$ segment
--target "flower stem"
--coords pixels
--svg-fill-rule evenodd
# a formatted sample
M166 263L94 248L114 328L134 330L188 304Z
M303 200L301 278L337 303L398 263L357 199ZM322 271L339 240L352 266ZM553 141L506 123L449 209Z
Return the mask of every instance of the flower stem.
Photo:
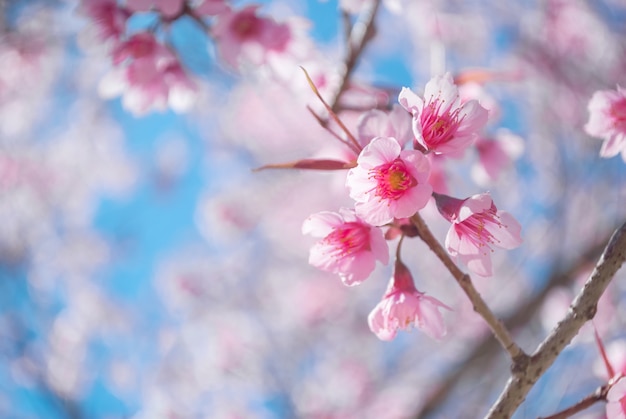
M479 293L474 286L469 275L461 271L434 236L419 214L417 213L410 218L412 222L418 230L419 234L422 239L441 261L451 274L465 293L473 305L474 311L481 315L488 325L496 338L511 358L514 363L514 367L528 357L518 345L514 341L509 332L486 304Z

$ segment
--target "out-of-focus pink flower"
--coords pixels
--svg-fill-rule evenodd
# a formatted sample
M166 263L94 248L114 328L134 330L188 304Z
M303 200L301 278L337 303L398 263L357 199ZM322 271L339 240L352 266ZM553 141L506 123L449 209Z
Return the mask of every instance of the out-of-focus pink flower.
M118 40L125 31L126 20L132 15L128 10L120 7L115 0L82 0L77 10L81 14L91 19L94 25L90 27L95 31L96 36L99 41Z
M134 11L145 11L156 10L164 16L168 18L171 18L176 16L182 12L185 0L127 0L126 4L128 8Z
M522 226L507 212L497 210L489 194L483 193L462 200L450 197L446 195L434 194L438 209L442 215L452 223L447 235L445 242L446 247L451 256L459 258L472 271L481 276L492 276L491 252L493 251L492 246L508 249L514 248L520 245L522 241L520 234Z
M416 289L411 275L408 269L401 261L397 260L393 276L384 295L382 300L372 311L368 317L368 323L371 330L380 340L392 340L396 336L398 329L408 330L413 325L419 328L426 334L435 339L440 339L446 334L446 328L440 309L451 309L438 300L421 292Z
M238 11L228 10L219 14L212 32L215 39L219 54L224 61L234 68L238 68L241 60L257 65L265 63L268 52L281 52L286 51L292 34L288 25L278 23L271 19L257 16L258 5L250 5Z
M595 92L588 105L589 115L589 120L585 126L585 131L590 135L594 137L602 138L604 142L599 153L601 157L609 158L621 153L623 161L626 161L626 91L618 86L616 90L604 90Z
M123 95L122 104L135 115L142 115L153 109L163 111L169 107L176 112L185 112L192 106L195 100L195 85L186 74L174 53L157 41L151 33L143 32L135 35L117 46L112 53L114 64L118 65L103 78L99 87L101 95L105 97L113 97Z
M497 132L494 139L479 137L475 143L475 147L478 153L479 162L472 167L472 177L479 185L487 185L491 182L497 180L501 172L523 153L524 147L523 141L520 137L505 130Z
M356 202L355 209L358 216L368 223L379 226L387 223L396 218L404 218L412 216L426 205L432 193L432 188L427 182L430 169L430 164L428 160L421 152L413 150L402 150L396 139L389 137L377 137L367 146L361 152L357 160L357 166L348 172L346 184L350 191L350 195Z
M607 395L607 400L606 411L607 419L626 419L626 378L621 378L616 384L612 386Z
M360 116L357 126L357 139L362 146L366 146L376 137L394 137L402 147L412 139L411 124L411 118L399 105L394 105L390 112L386 112L376 109L369 110Z
M387 265L389 257L387 244L380 229L365 223L356 216L354 210L343 209L338 213L325 211L311 215L304 222L302 228L303 234L310 234L316 237L324 237L310 249L309 263L314 266L326 271L339 274L344 284L350 286L357 285L367 278L374 269L377 260Z
M399 103L413 115L413 133L417 142L427 150L439 153L453 153L462 151L473 142L488 119L488 112L474 99L461 104L458 89L449 73L442 76L436 76L425 85L424 100L408 88L403 88L399 96Z
M225 0L199 0L192 6L194 10L197 14L208 16L215 16L228 10L229 8Z

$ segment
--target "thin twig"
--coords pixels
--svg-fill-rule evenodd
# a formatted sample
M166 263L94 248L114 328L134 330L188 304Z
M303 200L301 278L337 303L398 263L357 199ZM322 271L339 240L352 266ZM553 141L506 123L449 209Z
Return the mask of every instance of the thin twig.
M596 389L595 392L587 396L575 404L561 411L549 416L538 418L539 419L566 419L581 411L585 410L594 404L600 401L607 401L607 396L612 387L623 377L621 375L614 377L606 384Z
M551 365L587 321L593 318L597 310L597 303L615 274L626 259L626 222L612 236L589 279L572 303L565 318L554 328L548 336L539 346L525 367L514 370L501 395L491 408L486 417L491 419L509 418L517 409L536 382Z
M333 110L331 106L324 100L316 86L313 82L308 73L304 67L300 67L304 73L308 83L310 87L314 93L324 106L329 113L329 115L338 125L344 132L348 138L348 139L351 144L349 144L358 155L362 148L361 146L345 125L339 118ZM318 122L320 121L318 118Z
M510 356L513 363L513 368L519 368L518 364L523 363L527 360L527 356L515 342L508 331L501 322L490 309L474 286L469 275L462 272L437 240L433 235L419 214L418 212L410 219L416 227L422 239L442 262L463 290L473 305L474 311L481 315L488 325L497 339Z
M372 37L374 29L374 21L380 4L380 0L374 0L369 9L362 13L358 21L350 27L350 33L346 35L347 54L344 63L344 71L342 75L339 87L335 93L334 97L329 101L332 111L339 112L339 102L340 98L347 88L352 74L361 55L367 44ZM344 23L346 18L344 15Z

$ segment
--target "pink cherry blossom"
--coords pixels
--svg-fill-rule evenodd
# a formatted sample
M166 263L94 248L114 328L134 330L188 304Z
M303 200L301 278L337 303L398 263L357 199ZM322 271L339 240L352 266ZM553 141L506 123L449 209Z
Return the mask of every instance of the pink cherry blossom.
M239 11L228 10L219 14L212 32L215 39L220 57L233 68L238 68L241 60L256 65L265 63L268 52L279 52L286 51L291 37L291 32L288 24L280 24L271 19L257 16L258 5L250 5Z
M623 161L626 161L626 91L618 86L616 90L604 90L595 92L588 105L589 115L589 120L585 126L585 131L592 136L604 139L600 152L600 156L606 158L614 157L621 152Z
M514 160L520 157L524 149L524 144L522 139L518 136L506 130L499 130L493 139L489 138L479 137L474 145L478 153L479 161L472 169L472 177L479 185L486 185L498 179L500 173L513 164Z
M304 222L302 228L303 234L310 234L316 237L323 237L310 250L309 264L326 271L339 274L344 284L350 286L357 285L367 278L374 269L377 259L384 264L388 263L388 247L381 230L364 222L357 217L354 210L343 209L338 213L325 211L311 215Z
M427 182L430 169L430 164L428 160L421 152L413 150L402 150L396 139L389 137L377 137L367 146L361 152L357 160L357 166L348 172L346 184L350 191L350 196L356 201L355 208L357 215L365 221L373 225L382 226L396 218L404 218L412 216L426 205L432 193L432 187Z
M450 255L458 258L467 265L468 269L481 276L492 276L491 252L493 251L492 246L508 249L514 248L520 245L522 241L520 234L521 226L508 212L497 210L489 194L482 193L463 200L450 197L446 195L434 194L438 208L441 214L452 223L445 240L446 247Z
M446 328L440 309L451 309L438 300L417 290L412 277L408 269L399 259L395 265L395 271L381 302L371 312L368 317L368 322L370 329L381 340L390 340L394 339L399 329L407 330L413 325L419 328L426 334L435 339L441 339L446 333Z
M607 395L607 400L606 411L607 419L626 419L626 378L621 378L616 384L612 386Z
M402 147L412 139L411 124L411 118L399 105L394 105L391 111L387 112L377 109L370 110L361 115L357 124L357 139L362 146L366 146L375 137L394 137Z
M100 85L100 94L105 97L112 97L123 95L122 103L125 107L136 115L142 115L153 109L163 111L169 107L178 112L185 112L191 107L195 99L195 86L185 73L180 63L174 54L166 47L158 42L151 33L143 32L134 35L126 41L118 45L113 52L113 63L118 65L103 78Z
M82 0L78 8L78 13L88 17L94 25L90 25L90 31L94 31L96 36L99 41L118 40L125 31L126 22L131 14L128 10L120 7L115 0Z
M194 11L198 14L208 16L215 16L228 10L229 8L225 0L200 0L195 2L193 6Z
M127 0L126 4L128 8L134 11L146 11L155 10L157 11L167 18L171 18L177 16L182 12L185 0Z
M460 152L473 142L488 119L488 112L475 100L469 100L461 104L458 89L449 73L442 76L436 76L425 85L424 100L408 88L403 88L399 96L399 103L413 115L413 133L418 144L427 150L439 153L449 153Z

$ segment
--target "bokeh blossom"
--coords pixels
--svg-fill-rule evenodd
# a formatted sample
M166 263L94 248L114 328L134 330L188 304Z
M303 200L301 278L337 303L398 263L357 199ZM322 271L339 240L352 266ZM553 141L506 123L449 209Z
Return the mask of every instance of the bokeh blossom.
M78 13L87 17L93 22L89 27L90 35L95 35L92 37L99 41L118 40L125 31L126 23L131 14L128 10L120 7L115 0L83 0L78 7Z
M325 211L311 215L305 221L302 228L303 234L310 234L316 237L323 237L310 250L309 264L326 271L339 274L344 284L350 286L359 284L368 277L375 268L376 259L387 265L389 258L388 247L380 228L365 223L356 216L354 210L343 209L338 213Z
M434 194L439 211L452 224L446 237L445 244L450 255L459 259L473 272L481 276L492 276L492 264L491 259L492 247L511 249L520 245L522 241L520 234L521 226L508 212L497 209L488 193L474 195L466 199L456 199L446 195Z
M440 301L417 290L412 277L408 269L401 261L397 259L393 276L390 281L382 300L372 311L368 317L369 328L380 340L390 340L394 339L399 329L408 330L411 326L415 326L434 339L441 339L446 333L446 328L440 309L451 309Z
M446 73L442 76L436 76L426 84L423 100L409 88L403 88L399 96L399 102L413 117L413 133L418 144L426 150L438 153L456 153L461 152L475 140L479 132L487 122L488 112L475 100L471 100L461 103L459 92L450 74Z
M148 11L155 10L162 14L167 18L171 18L181 13L186 0L127 0L126 4L132 11Z
M618 86L616 90L604 90L595 92L588 105L589 115L589 119L584 128L587 133L591 136L600 138L604 141L600 151L600 156L607 158L613 157L621 153L623 161L626 161L626 91Z
M377 137L367 146L361 152L357 160L357 166L349 171L346 184L350 190L350 195L356 202L355 207L357 215L368 223L379 226L387 223L396 218L403 218L410 217L425 206L431 196L432 188L427 182L430 169L430 164L428 160L421 152L413 150L402 150L396 139L389 137Z
M213 28L212 33L215 39L219 55L227 64L234 68L238 68L241 60L256 65L265 64L268 52L282 52L286 50L292 37L291 31L288 25L283 23L278 23L272 19L257 16L258 5L251 5L237 11L228 10L218 15L217 22Z
M151 33L143 32L134 35L126 41L118 45L112 52L113 63L118 66L114 68L100 81L100 94L104 97L110 98L122 95L122 104L135 115L142 115L153 109L163 111L169 107L177 112L185 112L194 104L196 94L194 82L188 77L174 53L157 41Z

